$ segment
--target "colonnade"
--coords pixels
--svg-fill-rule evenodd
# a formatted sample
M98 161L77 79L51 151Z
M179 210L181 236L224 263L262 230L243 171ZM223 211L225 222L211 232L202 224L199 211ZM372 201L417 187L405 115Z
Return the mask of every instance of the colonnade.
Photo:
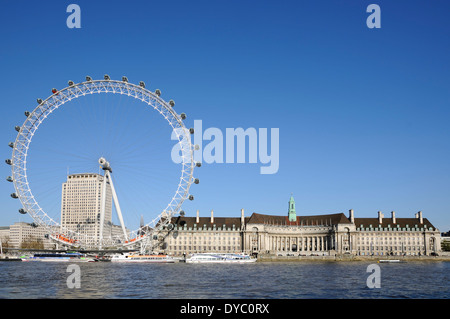
M304 235L300 236L286 235L270 235L258 233L254 233L247 238L249 239L247 248L252 251L270 251L275 252L279 251L286 252L323 252L335 249L335 242L334 237L327 234L321 235Z
M269 238L269 250L276 251L283 251L287 252L300 251L306 252L327 251L331 249L334 245L333 241L333 237L323 235L305 236L299 236L277 235L270 235Z

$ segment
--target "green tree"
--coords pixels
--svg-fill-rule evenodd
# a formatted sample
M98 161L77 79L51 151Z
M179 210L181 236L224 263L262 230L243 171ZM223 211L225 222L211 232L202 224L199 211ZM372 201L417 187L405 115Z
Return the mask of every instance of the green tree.
M450 251L450 241L442 241L441 243L441 247L442 251Z

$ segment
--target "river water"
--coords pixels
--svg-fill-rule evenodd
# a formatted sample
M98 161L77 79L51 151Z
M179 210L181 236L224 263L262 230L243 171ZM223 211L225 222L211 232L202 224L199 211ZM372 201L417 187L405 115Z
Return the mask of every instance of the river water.
M305 299L336 299L396 298L405 299L450 299L450 262L418 262L378 264L380 288L368 288L367 279L371 274L368 270L369 262L322 262L259 262L251 264L187 264L183 263L167 264L120 264L108 262L90 263L75 263L79 268L79 287L69 287L68 278L74 273L68 269L69 263L33 262L0 262L0 299L39 299L43 298L58 299L98 298L107 299Z

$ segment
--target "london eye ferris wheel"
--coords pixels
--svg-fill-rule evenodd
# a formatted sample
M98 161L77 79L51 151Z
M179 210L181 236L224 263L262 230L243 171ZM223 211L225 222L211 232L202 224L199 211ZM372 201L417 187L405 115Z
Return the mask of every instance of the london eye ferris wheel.
M173 99L167 102L161 98L161 91L157 89L153 92L146 88L145 83L141 81L138 85L130 83L125 76L121 81L112 79L106 74L102 80L94 80L87 75L85 82L76 83L69 81L68 86L60 90L54 89L49 97L45 99L37 99L38 104L32 112L25 111L26 118L23 124L15 127L17 134L15 141L8 144L12 149L12 157L5 162L11 166L12 175L7 177L7 181L12 182L16 191L11 194L12 198L19 199L22 207L18 210L22 214L27 214L33 219L36 226L43 227L48 237L64 245L81 249L92 248L93 243L98 248L113 247L117 248L134 247L139 244L148 243L157 238L160 231L165 228L169 229L173 228L172 217L183 214L182 205L186 199L193 200L193 195L188 191L193 183L198 184L199 180L193 176L194 167L200 167L201 163L195 162L194 157L195 146L191 143L191 136L194 131L185 127L184 122L187 116L183 113L179 114L175 111ZM67 105L75 103L79 99L96 94L101 95L112 95L129 98L144 107L153 109L163 119L178 147L179 162L176 175L178 176L175 192L168 196L163 209L152 215L148 223L132 229L124 223L124 218L127 214L126 209L121 209L119 202L119 197L116 191L117 185L113 179L113 170L115 163L104 154L93 154L96 158L95 165L99 165L103 173L101 192L105 195L106 183L110 187L113 201L119 222L121 231L108 234L104 233L105 215L105 205L103 196L100 210L97 215L98 231L95 236L83 232L79 224L77 228L67 227L48 212L46 208L38 202L38 197L31 188L29 178L30 163L29 152L33 138L48 119L53 113ZM136 141L135 148L141 150L144 146ZM153 163L142 163L143 166L151 166ZM110 142L111 148L115 147L114 142ZM141 126L152 126L151 122ZM113 131L104 130L107 135ZM88 139L95 139L95 136L89 136ZM120 151L125 158L129 156ZM88 161L93 162L91 156ZM156 139L151 137L146 140Z

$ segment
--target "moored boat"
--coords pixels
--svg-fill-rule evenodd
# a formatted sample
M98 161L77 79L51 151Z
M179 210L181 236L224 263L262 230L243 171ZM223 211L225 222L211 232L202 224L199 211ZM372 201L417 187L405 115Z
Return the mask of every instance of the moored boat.
M22 256L20 260L27 262L33 261L33 262L37 261L42 262L90 262L97 261L93 258L87 257L83 254L79 253L39 253L32 256Z
M0 258L0 261L4 261L8 262L15 261L22 261L22 259L21 258L11 257L7 257L3 258Z
M252 263L257 261L257 259L245 254L223 253L197 253L191 255L191 257L186 259L186 263Z
M117 255L113 255L111 259L111 262L115 262L136 263L173 263L176 261L172 256L166 255L150 255L130 254L121 254Z
M403 263L406 261L395 259L388 259L386 260L380 260L377 262L382 263Z

